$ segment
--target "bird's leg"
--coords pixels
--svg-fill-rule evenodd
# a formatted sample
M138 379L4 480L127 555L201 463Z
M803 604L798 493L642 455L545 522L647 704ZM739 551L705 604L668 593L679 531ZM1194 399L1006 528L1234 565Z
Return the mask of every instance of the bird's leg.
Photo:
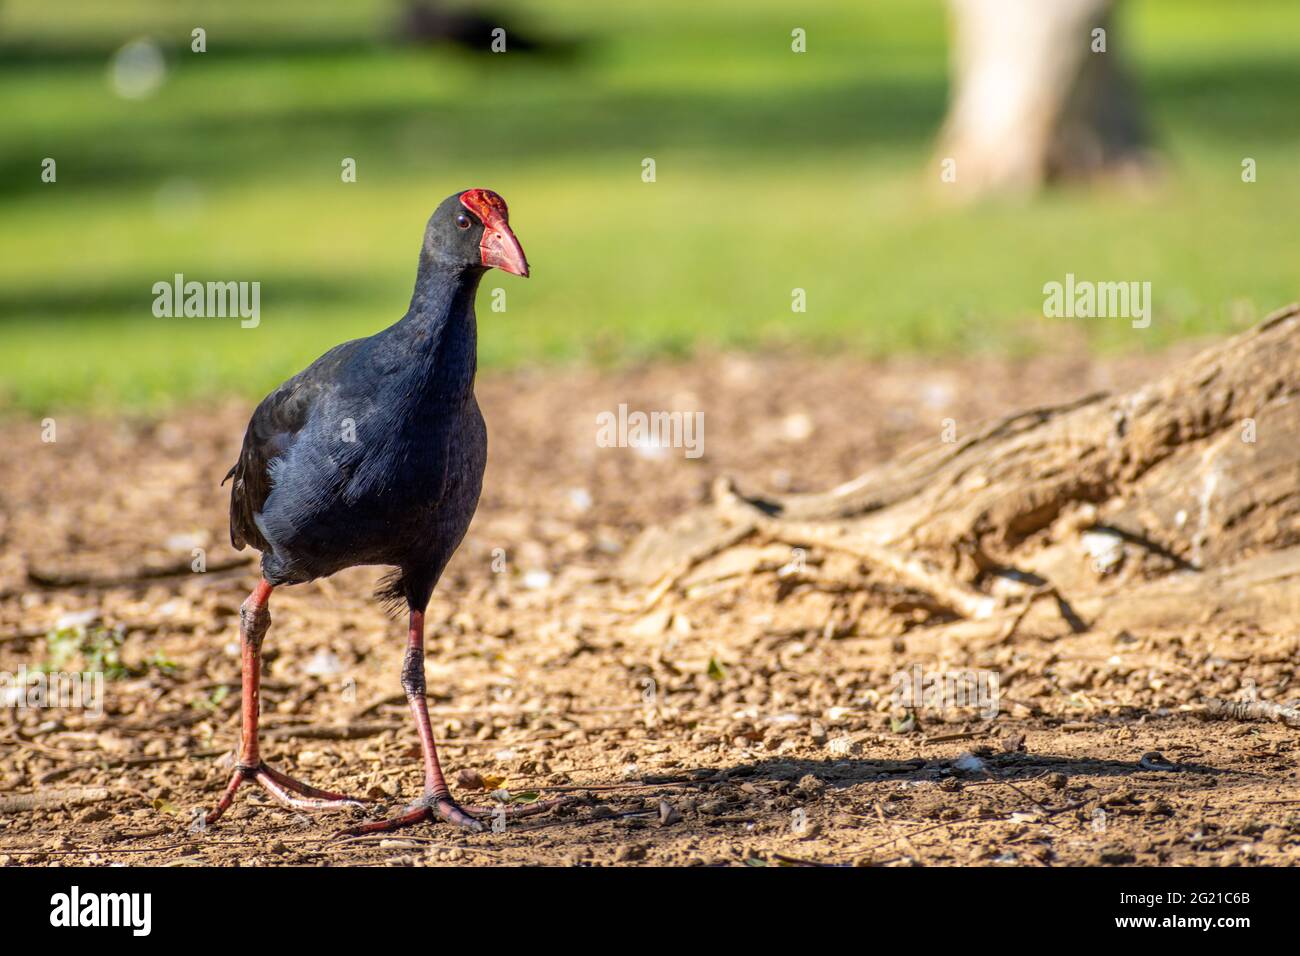
M483 824L453 800L440 765L427 706L424 659L424 613L413 608L410 613L410 623L407 649L403 664L402 683L421 741L425 775L424 792L422 798L397 817L361 825L342 831L341 835L358 835L389 831L428 820L436 816L476 832L484 830ZM474 812L483 814L504 813L509 816L528 816L570 802L562 799L507 810L473 806Z
M401 682L419 733L425 773L424 790L424 802L431 804L444 819L472 829L481 829L482 825L463 811L452 799L438 757L427 704L424 651L424 612L411 610L407 650L404 658Z
M343 832L354 835L392 830L431 819L434 815L474 831L481 831L484 825L463 810L452 798L439 761L427 705L424 658L424 611L411 608L409 619L408 643L403 663L401 680L420 738L424 767L424 793L420 800L400 816L355 827Z
M272 586L263 579L240 607L241 674L242 682L241 709L241 742L239 767L255 768L260 765L258 730L260 710L260 649L271 622L269 603Z
M260 653L262 642L270 624L269 599L273 585L262 579L240 608L242 683L241 713L242 719L241 745L237 764L225 791L218 804L204 819L205 825L215 824L231 804L238 789L246 781L255 781L283 805L299 810L329 810L361 805L362 801L340 794L308 786L270 767L261 760L258 737L258 724L260 708Z

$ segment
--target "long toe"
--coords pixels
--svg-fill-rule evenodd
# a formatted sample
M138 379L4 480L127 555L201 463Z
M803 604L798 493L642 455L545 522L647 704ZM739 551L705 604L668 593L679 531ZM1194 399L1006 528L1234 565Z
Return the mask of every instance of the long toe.
M217 807L204 817L204 824L209 826L216 823L232 803L238 789L246 781L254 781L282 805L298 811L335 811L363 807L370 801L316 788L301 782L261 762L256 767L240 767L236 769Z
M426 794L423 798L399 815L382 820L362 824L339 831L336 836L356 836L389 832L438 818L462 827L473 832L481 832L485 830L484 824L462 808L448 796Z
M426 794L421 800L397 816L356 826L339 831L336 836L355 836L392 831L437 818L475 832L482 832L488 827L473 814L494 819L513 819L536 815L576 802L571 796L512 807L499 804L494 807L480 806L463 807L448 796Z
M319 809L334 809L334 804L340 804L346 807L364 805L373 801L317 788L299 781L263 763L258 770L259 781L270 791L269 786L262 780L263 776L283 788L326 805Z
M483 823L470 814L447 796L435 801L434 806L437 813L442 819L475 832L481 832L485 829Z
M506 806L502 804L491 806L470 805L460 808L465 812L483 817L496 818L502 816L507 819L514 819L538 815L577 802L574 797L562 797L533 803Z
M256 782L282 805L295 810L316 812L345 810L366 805L361 800L310 787L284 775L273 772L265 767L256 774Z
M414 825L431 819L434 812L430 806L420 803L410 808L400 815L382 820L374 821L343 829L336 833L334 837L353 836L360 836L377 833L391 832L405 827Z

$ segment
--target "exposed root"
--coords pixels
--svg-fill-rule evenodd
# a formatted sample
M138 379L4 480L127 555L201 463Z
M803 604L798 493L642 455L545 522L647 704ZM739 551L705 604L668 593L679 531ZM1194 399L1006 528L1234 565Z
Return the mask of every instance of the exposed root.
M1295 704L1284 704L1262 701L1238 700L1229 700L1217 698L1206 698L1203 702L1205 707L1204 716L1210 718L1251 721L1279 722L1291 727L1300 728L1300 707Z
M58 810L102 802L110 798L110 790L102 787L84 787L55 790L49 790L0 796L0 813L8 813L39 810Z
M895 613L869 584L878 576L932 599L949 625L989 622L1004 641L1024 626L1042 597L1054 597L1061 616L1076 633L1102 621L1115 628L1202 621L1206 615L1251 616L1256 623L1291 620L1297 611L1292 570L1300 543L1300 477L1293 452L1300 440L1300 304L1270 315L1255 328L1208 350L1156 382L1120 396L1091 395L1065 406L1030 409L949 441L937 438L825 494L772 497L741 494L727 477L715 481L713 502L647 532L626 554L619 574L630 584L649 587L647 606L658 605L676 591L688 591L693 569L710 561L734 575L768 574L768 565L721 560L729 549L775 543L853 556L868 567L859 587L879 612ZM1005 568L1036 569L1009 578L1034 587L980 590ZM776 573L773 581L783 598L793 592L790 576Z

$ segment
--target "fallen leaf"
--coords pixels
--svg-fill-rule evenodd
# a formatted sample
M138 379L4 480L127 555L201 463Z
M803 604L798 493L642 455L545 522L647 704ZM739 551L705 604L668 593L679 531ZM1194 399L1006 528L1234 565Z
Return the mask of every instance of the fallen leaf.
M494 791L500 789L506 778L502 775L484 774L472 769L461 769L457 775L457 783L461 788L469 790L481 790Z

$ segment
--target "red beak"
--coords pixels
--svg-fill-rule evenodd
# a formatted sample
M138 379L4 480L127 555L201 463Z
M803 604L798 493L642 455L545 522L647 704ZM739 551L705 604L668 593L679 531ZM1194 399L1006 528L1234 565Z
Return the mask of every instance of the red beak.
M483 224L484 231L480 243L481 261L484 266L498 268L509 273L525 277L529 277L529 267L521 246L508 224L508 210L503 199L497 193L484 189L471 189L460 196L463 205L477 216Z
M498 268L509 273L525 277L529 277L529 267L521 246L516 237L505 222L485 223L483 236L480 245L483 265Z

